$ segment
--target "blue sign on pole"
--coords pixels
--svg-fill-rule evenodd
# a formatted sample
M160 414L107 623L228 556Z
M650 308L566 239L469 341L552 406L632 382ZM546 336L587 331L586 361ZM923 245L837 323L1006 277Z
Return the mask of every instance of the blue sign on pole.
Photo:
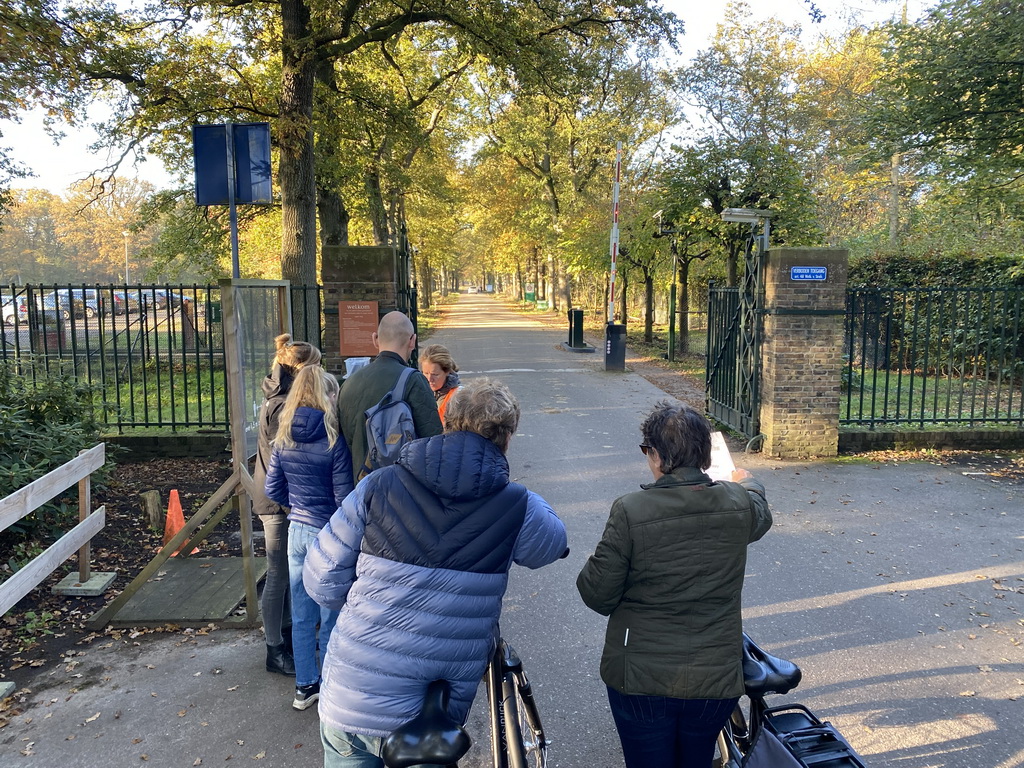
M270 146L270 128L268 123L237 123L239 124L193 126L196 204L200 206L215 205L229 205L232 201L229 188L229 177L234 176L234 204L268 204L272 202ZM233 167L229 168L229 156L233 156Z
M827 279L827 267L791 266L790 271L790 279L794 281L823 281Z

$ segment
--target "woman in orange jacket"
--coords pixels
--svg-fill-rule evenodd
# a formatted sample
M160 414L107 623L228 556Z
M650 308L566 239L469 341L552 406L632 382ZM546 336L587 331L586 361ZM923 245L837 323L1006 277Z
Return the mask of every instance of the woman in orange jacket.
M437 403L439 415L443 426L445 420L445 415L448 404L460 385L457 367L448 349L442 345L436 344L431 344L424 349L419 358L420 369L427 380Z

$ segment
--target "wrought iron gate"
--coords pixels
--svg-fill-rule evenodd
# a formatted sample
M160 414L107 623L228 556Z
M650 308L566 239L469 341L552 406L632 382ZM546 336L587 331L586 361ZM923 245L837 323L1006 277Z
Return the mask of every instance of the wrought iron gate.
M716 288L713 283L709 286L706 382L707 411L710 416L751 439L760 433L759 409L760 405L761 344L763 333L764 299L764 242L753 224L746 247L744 271L741 288Z

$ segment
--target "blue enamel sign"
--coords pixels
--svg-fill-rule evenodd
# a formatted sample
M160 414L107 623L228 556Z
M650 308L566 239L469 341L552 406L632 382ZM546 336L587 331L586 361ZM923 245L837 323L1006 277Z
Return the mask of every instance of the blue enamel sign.
M228 141L232 142L230 149L234 160L233 174L235 182L234 202L238 204L272 203L271 178L270 129L268 123L234 123L229 125L193 125L196 205L229 205L228 182Z
M790 279L794 281L823 281L827 279L827 267L791 266L790 271Z

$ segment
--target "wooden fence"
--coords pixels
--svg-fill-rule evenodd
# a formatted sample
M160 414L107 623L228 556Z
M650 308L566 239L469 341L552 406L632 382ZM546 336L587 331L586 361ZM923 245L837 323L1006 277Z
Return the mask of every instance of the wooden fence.
M91 510L91 474L103 466L105 459L105 444L101 443L81 453L75 458L5 498L0 500L0 532L8 528L77 483L79 492L79 523L33 560L0 585L0 615L4 614L78 550L79 565L78 582L84 584L90 580L91 539L105 526L105 506Z

